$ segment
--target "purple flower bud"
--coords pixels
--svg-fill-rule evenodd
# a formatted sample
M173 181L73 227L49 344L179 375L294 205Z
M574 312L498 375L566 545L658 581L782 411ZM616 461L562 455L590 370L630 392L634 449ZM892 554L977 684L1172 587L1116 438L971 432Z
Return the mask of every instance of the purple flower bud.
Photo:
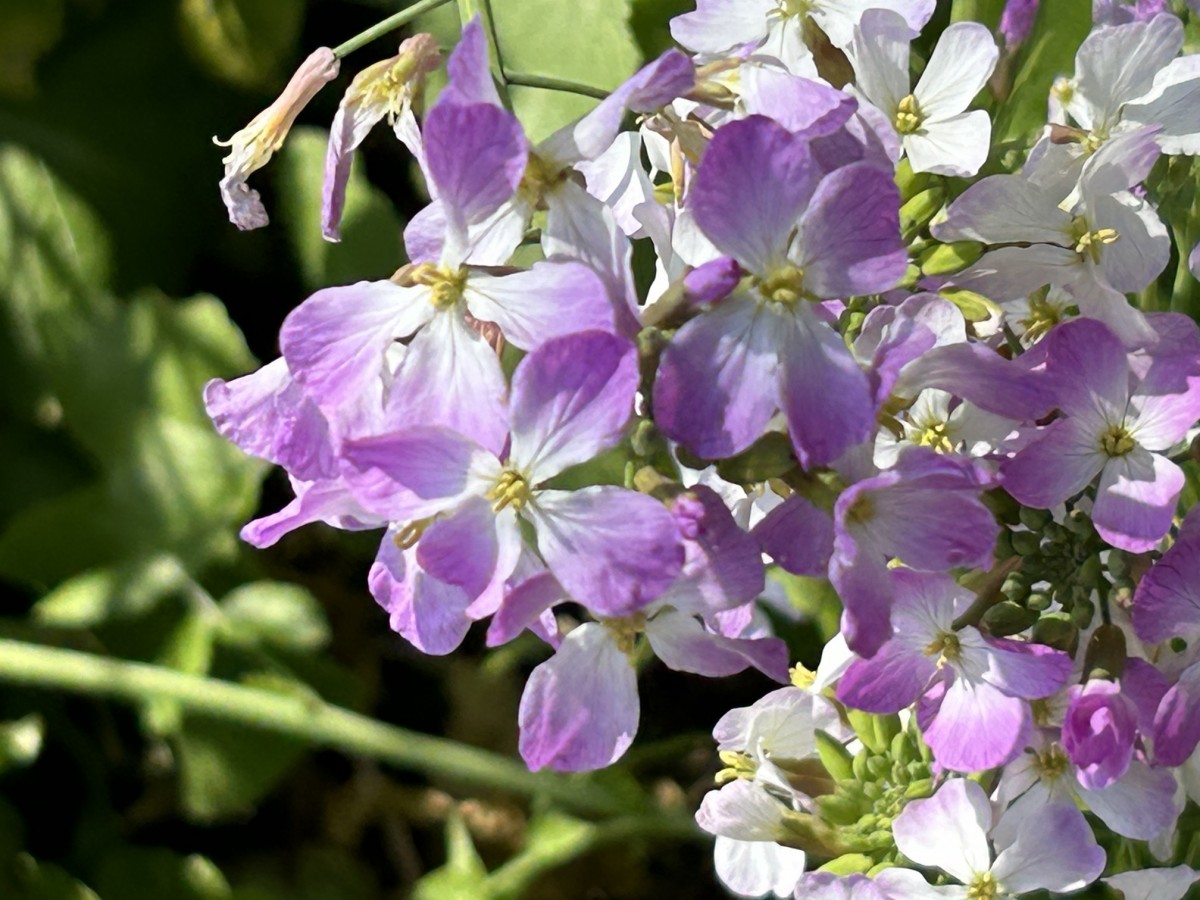
M999 30L1004 39L1006 48L1011 50L1020 46L1028 37L1032 29L1041 0L1007 0L999 25Z
M744 273L732 257L720 257L697 267L683 277L683 284L687 300L692 304L709 304L725 298L736 288Z
M1062 731L1063 747L1078 768L1077 776L1081 785L1089 790L1099 790L1117 781L1129 767L1137 734L1137 714L1132 700L1121 692L1120 685L1112 681L1094 679L1081 686L1073 686L1069 691L1070 701Z

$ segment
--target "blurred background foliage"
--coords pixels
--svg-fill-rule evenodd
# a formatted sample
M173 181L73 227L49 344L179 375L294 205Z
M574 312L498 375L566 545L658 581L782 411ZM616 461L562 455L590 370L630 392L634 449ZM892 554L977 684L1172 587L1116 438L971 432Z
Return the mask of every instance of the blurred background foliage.
M241 234L228 223L217 190L221 155L210 138L230 135L266 106L312 47L339 44L402 6L385 0L1 0L0 22L0 670L0 801L0 897L57 900L371 900L386 898L622 898L718 896L709 845L690 820L717 767L709 732L720 714L771 689L760 675L710 681L648 665L642 676L642 724L637 743L619 767L584 778L527 777L515 761L517 701L526 675L548 652L533 638L485 655L480 634L450 659L422 657L391 632L364 583L378 538L311 526L258 553L238 542L241 523L290 499L286 480L216 437L200 403L207 379L238 376L277 356L276 333L285 314L319 286L387 276L404 263L400 229L425 201L409 158L385 127L375 129L356 164L340 245L319 238L318 216L325 137L341 92L357 70L392 53L402 33L383 38L345 59L340 78L314 101L271 166L252 177L274 219L270 228ZM507 70L611 88L670 43L667 22L688 0L491 0L500 53ZM201 700L226 684L284 713L336 706L451 742L428 746L355 717L317 741L217 714ZM796 659L812 666L838 619L828 585L796 579L783 586L808 617L782 626ZM1083 15L1043 17L1033 42L1038 69L1021 85L1036 120L1052 74L1069 68ZM587 97L512 85L511 100L534 140L590 108ZM51 672L71 661L43 647L86 653L94 689L77 694L17 685L10 674L25 658ZM188 703L169 691L126 691L123 703L100 697L129 671L125 662L200 678ZM420 20L449 49L471 0L458 0ZM975 13L995 21L1001 2L983 0Z

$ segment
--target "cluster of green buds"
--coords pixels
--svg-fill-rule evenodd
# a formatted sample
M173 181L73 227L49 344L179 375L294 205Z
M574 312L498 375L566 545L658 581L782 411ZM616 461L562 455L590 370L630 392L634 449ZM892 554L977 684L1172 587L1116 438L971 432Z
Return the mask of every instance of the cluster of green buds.
M1130 557L1122 551L1109 548L1099 536L1084 510L1070 507L1060 523L1047 511L1013 505L999 512L1007 527L1002 533L996 549L997 558L1011 567L999 590L1004 599L987 610L982 621L991 634L1004 637L1033 628L1034 641L1071 652L1076 647L1079 631L1091 627L1098 602L1127 604L1135 587L1130 575Z
M897 715L877 715L847 709L848 718L863 745L857 754L851 755L843 743L823 731L817 731L818 755L834 782L834 789L816 800L816 814L836 835L840 854L821 867L843 875L855 872L870 873L896 863L898 857L892 833L892 823L908 802L933 794L932 755L912 723L906 729Z

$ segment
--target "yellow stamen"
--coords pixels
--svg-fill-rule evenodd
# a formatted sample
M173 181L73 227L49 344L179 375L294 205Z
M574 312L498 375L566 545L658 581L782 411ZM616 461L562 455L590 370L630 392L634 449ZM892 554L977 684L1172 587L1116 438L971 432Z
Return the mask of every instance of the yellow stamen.
M894 119L894 126L901 135L916 133L922 125L925 118L914 95L910 93L899 101Z
M1112 426L1101 436L1100 443L1101 448L1109 457L1118 457L1126 455L1136 447L1136 442L1128 430L1122 426Z
M451 270L433 263L424 263L414 267L409 276L411 282L432 288L429 300L435 308L441 310L452 308L462 299L467 274L465 269Z
M523 475L511 469L506 469L501 473L492 489L485 494L485 498L493 501L493 511L499 512L509 505L516 511L520 511L532 498L532 491Z
M763 278L755 278L753 282L763 297L772 302L776 302L785 305L792 305L804 298L804 272L802 268L789 264L776 269Z
M961 656L961 645L958 636L951 632L943 632L933 641L924 648L923 653L927 656L938 655L937 668L942 668L946 662L957 661Z

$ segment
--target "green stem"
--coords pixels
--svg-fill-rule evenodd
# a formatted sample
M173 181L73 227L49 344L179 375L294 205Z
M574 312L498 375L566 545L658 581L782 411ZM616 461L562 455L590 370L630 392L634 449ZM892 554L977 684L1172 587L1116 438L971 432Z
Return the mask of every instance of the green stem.
M407 24L415 18L450 2L450 0L418 0L420 1L383 20L370 28L351 38L333 49L334 56L340 59L380 37Z
M509 84L577 94L584 96L604 100L610 93L603 89L563 79L526 73L505 70L505 78Z
M1187 223L1172 228L1179 259L1174 279L1170 304L1171 311L1185 313L1200 322L1200 284L1192 273L1189 266L1189 257L1193 247L1200 235L1200 197L1189 212Z
M521 764L497 754L390 725L310 697L295 696L184 673L149 664L120 660L0 638L0 681L70 691L137 703L161 698L176 702L185 710L257 727L349 753L378 759L400 767L461 782L549 800L561 807L590 815L612 815L630 811L630 805L618 802L612 793L582 777L530 772Z

